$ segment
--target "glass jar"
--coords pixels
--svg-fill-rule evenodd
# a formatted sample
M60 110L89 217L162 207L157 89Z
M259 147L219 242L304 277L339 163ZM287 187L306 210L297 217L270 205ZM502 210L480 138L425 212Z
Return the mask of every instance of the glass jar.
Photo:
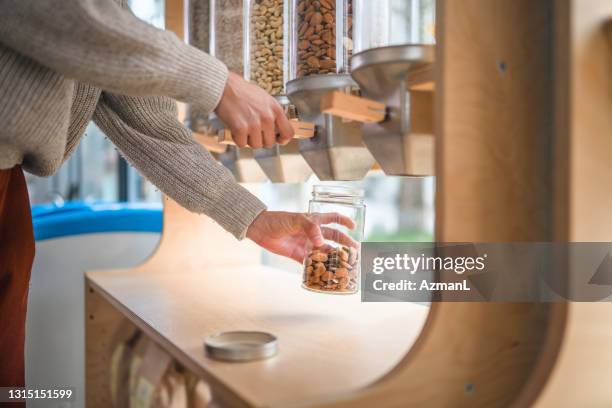
M229 70L242 76L244 73L244 52L243 48L245 31L244 28L244 5L243 0L211 0L211 18L213 25L210 35L211 45L211 54L226 64Z
M435 44L435 0L355 0L355 53L373 48L392 45L409 44Z
M350 60L353 50L352 4L354 0L293 0L292 51L292 66L291 79L317 74L342 73L350 72Z
M245 54L244 58L245 64L244 71L246 79L255 83L272 95L276 96L285 94L285 85L288 80L289 60L289 6L290 0L245 0L245 9L244 14L247 19L244 24L247 28L245 38Z
M363 237L363 233L365 217L365 206L363 196L363 190L341 186L316 185L313 189L312 198L309 203L309 213L318 215L321 219L321 224L326 224L325 213L338 213L351 219L356 226L352 229L340 224L323 225L325 241L325 245L320 248L307 248L307 254L304 261L303 282L303 288L319 292L339 294L350 294L358 292L360 275L360 243ZM341 233L351 238L352 244L340 239Z

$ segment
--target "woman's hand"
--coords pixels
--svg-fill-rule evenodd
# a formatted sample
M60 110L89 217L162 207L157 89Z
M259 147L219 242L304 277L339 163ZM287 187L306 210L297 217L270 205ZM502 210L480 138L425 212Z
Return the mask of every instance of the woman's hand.
M355 229L355 222L350 218L337 213L303 214L299 213L264 211L258 216L248 228L246 236L260 246L276 254L293 259L301 263L311 248L325 247L325 240L330 240L345 246L357 247L357 242L337 229L321 226L325 224L339 224L351 229Z
M271 148L277 143L286 144L293 138L294 130L279 103L263 89L245 80L238 75L230 72L222 97L216 109L216 114L231 131L232 137L237 146L244 147L248 145L254 148Z

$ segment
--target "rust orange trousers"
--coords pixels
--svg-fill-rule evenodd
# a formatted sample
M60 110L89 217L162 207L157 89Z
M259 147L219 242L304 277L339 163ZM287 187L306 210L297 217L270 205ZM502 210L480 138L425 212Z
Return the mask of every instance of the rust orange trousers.
M25 324L29 281L34 255L34 239L30 207L27 188L24 176L20 165L10 169L0 171L0 386L4 387L13 386L24 386L25 378L24 371L24 358ZM21 406L24 404L16 404L13 406ZM8 405L0 404L3 408Z

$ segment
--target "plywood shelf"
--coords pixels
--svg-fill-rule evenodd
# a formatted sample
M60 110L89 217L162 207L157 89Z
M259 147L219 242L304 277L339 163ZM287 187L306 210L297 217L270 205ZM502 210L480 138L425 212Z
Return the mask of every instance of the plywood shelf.
M361 303L358 296L342 296L311 293L301 288L298 274L260 266L236 268L221 268L170 273L159 273L143 271L113 271L87 273L87 281L93 291L134 323L190 370L205 379L218 391L249 406L284 406L339 393L346 393L367 385L387 373L405 354L419 335L428 313L428 307L415 304L399 303ZM219 331L237 329L269 331L279 337L279 355L268 360L246 363L228 363L211 360L203 354L203 337Z
M409 74L407 84L409 90L416 91L427 91L431 92L435 91L435 66L432 64L424 66L422 69L414 70Z

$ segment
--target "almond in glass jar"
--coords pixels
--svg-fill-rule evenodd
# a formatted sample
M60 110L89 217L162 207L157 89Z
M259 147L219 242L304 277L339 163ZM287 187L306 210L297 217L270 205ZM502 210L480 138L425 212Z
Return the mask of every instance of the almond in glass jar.
M309 253L304 263L303 284L306 288L317 291L327 292L350 293L356 293L359 286L358 277L359 279L359 250L353 247L339 246L326 249L315 249Z
M350 294L358 292L360 275L360 243L362 239L365 217L365 206L363 196L363 190L344 186L319 185L314 187L312 198L309 203L309 214L319 219L334 220L331 224L324 224L326 241L324 246L319 248L307 248L303 265L302 286L306 289L317 292L339 294ZM338 215L344 217L348 222L340 221ZM352 223L354 228L346 227Z

